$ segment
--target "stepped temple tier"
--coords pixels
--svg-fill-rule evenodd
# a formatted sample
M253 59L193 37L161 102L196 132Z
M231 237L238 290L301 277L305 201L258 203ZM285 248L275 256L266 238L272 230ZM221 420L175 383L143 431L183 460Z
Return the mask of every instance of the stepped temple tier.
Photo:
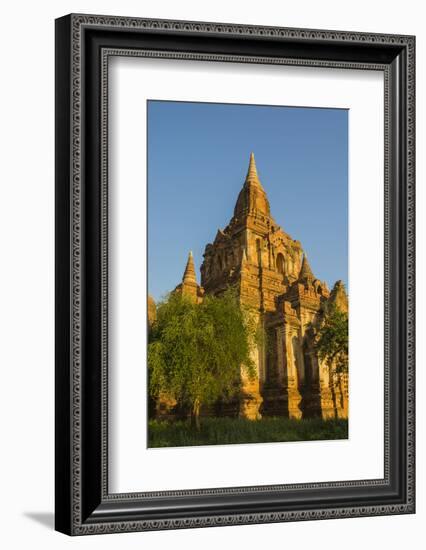
M190 253L181 284L174 291L190 296L199 303L205 294L219 295L230 286L237 288L240 301L251 308L266 332L266 344L259 345L255 358L258 373L255 381L243 380L243 394L238 401L222 406L219 414L239 415L253 420L265 416L283 416L297 419L316 416L324 418L348 418L348 375L344 373L330 377L327 365L320 360L314 346L315 328L321 322L323 309L332 303L342 310L348 312L348 300L343 283L338 280L330 293L326 283L316 278L300 242L295 240L275 222L266 193L259 178L253 153L251 153L247 175L236 202L232 218L226 228L218 230L214 242L206 245L201 270L201 285L197 284L192 253Z

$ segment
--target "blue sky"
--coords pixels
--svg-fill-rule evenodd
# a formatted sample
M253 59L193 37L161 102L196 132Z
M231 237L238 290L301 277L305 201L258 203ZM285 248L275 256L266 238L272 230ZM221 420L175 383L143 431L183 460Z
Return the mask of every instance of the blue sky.
M254 152L259 176L270 202L272 215L277 223L295 239L300 241L307 254L315 276L331 285L340 278L347 284L348 272L348 110L328 109L153 101L148 101L148 291L157 301L181 281L189 250L193 251L198 278L206 244L214 240L217 230L225 227L232 217L234 206L247 172L250 152Z

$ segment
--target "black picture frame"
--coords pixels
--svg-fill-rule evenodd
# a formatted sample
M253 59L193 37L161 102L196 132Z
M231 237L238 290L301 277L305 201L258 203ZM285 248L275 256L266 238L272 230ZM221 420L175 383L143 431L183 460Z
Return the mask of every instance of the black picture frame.
M56 20L56 427L56 515L56 530L71 535L77 535L165 529L415 513L414 406L414 260L415 38L411 36L271 27L72 14ZM385 388L384 479L247 487L147 493L109 494L107 460L107 406L108 400L107 357L107 189L106 130L108 115L106 84L108 57L112 55L134 55L138 53L147 57L257 63L272 63L352 69L372 69L383 71L385 86L385 187L384 199L385 211Z

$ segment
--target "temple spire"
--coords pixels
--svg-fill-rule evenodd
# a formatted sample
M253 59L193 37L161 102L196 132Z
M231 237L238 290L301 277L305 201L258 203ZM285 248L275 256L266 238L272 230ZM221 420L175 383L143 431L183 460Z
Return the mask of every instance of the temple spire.
M248 170L245 182L248 183L252 183L257 184L261 187L261 184L258 176L256 164L254 154L255 153L251 152L250 157Z
M270 216L270 208L268 199L259 178L257 171L256 164L253 152L250 155L249 165L244 184L238 196L237 202L234 209L234 215L236 218L240 218L256 211L264 216Z
M304 281L308 281L312 282L315 278L311 269L310 265L308 261L306 252L305 251L303 258L301 269L299 277L299 280Z
M186 284L189 283L196 283L196 276L193 257L192 251L189 252L189 253L187 262L183 277L182 282Z
M336 305L338 309L344 312L348 313L348 298L344 284L340 279L335 284L332 290L330 297L330 302Z

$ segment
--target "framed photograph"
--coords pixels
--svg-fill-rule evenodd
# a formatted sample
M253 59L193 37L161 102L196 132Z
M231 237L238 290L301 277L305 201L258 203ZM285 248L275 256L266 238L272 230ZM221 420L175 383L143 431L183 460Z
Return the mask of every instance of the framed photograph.
M56 20L56 530L73 535L414 513L414 269L415 37L405 36L72 14Z

